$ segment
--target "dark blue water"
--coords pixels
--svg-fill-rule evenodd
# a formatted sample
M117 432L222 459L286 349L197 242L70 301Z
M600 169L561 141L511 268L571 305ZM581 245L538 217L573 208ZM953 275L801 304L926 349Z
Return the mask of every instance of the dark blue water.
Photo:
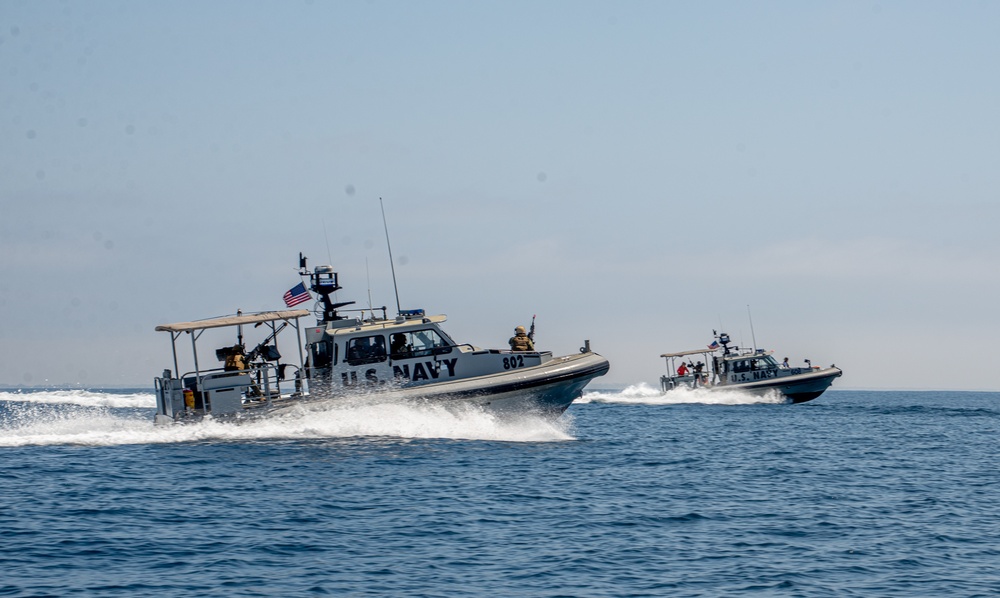
M278 596L339 595L500 596L979 596L1000 594L1000 475L996 463L1000 425L1000 393L832 391L802 406L759 403L749 397L696 395L666 400L647 390L590 393L555 424L540 420L499 422L487 415L397 406L344 406L240 427L217 423L154 429L149 392L0 392L0 596Z

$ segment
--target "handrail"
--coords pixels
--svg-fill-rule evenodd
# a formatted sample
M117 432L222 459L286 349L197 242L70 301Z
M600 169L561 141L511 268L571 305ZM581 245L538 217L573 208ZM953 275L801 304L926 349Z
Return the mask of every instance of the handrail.
M287 367L291 366L296 368L295 373L300 370L293 364L276 364L266 363L251 364L248 368L241 370L226 370L222 368L215 368L211 370L189 371L179 378L184 381L192 377L195 381L195 390L202 392L202 381L209 379L219 379L224 378L228 375L247 375L251 377L251 381L247 388L257 387L264 395L280 394L282 380L279 376L281 366ZM291 378L294 384L295 374ZM261 372L265 375L258 376Z

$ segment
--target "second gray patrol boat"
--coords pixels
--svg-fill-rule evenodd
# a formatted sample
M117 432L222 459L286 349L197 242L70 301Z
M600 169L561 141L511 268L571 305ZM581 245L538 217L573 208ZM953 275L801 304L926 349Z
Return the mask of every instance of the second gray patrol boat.
M742 350L735 346L730 347L731 339L726 333L716 334L716 341L708 348L661 354L667 361L667 374L661 377L661 388L665 392L681 387L743 390L759 395L776 392L792 403L801 403L815 399L831 386L834 379L842 375L842 370L834 365L824 368L813 366L809 360L805 360L806 367L791 367L786 363L779 364L769 352L762 349ZM685 359L690 363L694 355L704 355L705 362L700 361L688 368ZM674 369L678 359L685 366L683 370Z

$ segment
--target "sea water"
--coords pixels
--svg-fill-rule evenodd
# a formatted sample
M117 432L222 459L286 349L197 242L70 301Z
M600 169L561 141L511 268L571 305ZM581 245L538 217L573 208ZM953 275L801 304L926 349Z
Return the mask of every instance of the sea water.
M83 391L0 390L0 596L668 596L979 596L1000 594L1000 472L996 463L1000 425L1000 393L829 391L813 402L792 406L735 392L681 391L665 396L645 385L612 391L589 391L560 418L498 419L487 412L392 404L338 403L239 425L216 422L153 427L153 396L149 390Z

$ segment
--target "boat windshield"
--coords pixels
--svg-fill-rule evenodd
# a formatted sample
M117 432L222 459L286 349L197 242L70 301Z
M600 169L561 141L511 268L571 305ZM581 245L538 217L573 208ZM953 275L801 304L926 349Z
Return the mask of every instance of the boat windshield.
M763 356L734 360L731 363L731 371L736 372L745 372L759 370L773 369L779 367L772 355L765 355Z
M766 355L755 359L751 365L751 369L761 370L777 368L779 366L772 355Z
M391 343L391 355L393 359L443 354L451 351L451 345L434 329L423 329L414 331L396 333L392 334Z

